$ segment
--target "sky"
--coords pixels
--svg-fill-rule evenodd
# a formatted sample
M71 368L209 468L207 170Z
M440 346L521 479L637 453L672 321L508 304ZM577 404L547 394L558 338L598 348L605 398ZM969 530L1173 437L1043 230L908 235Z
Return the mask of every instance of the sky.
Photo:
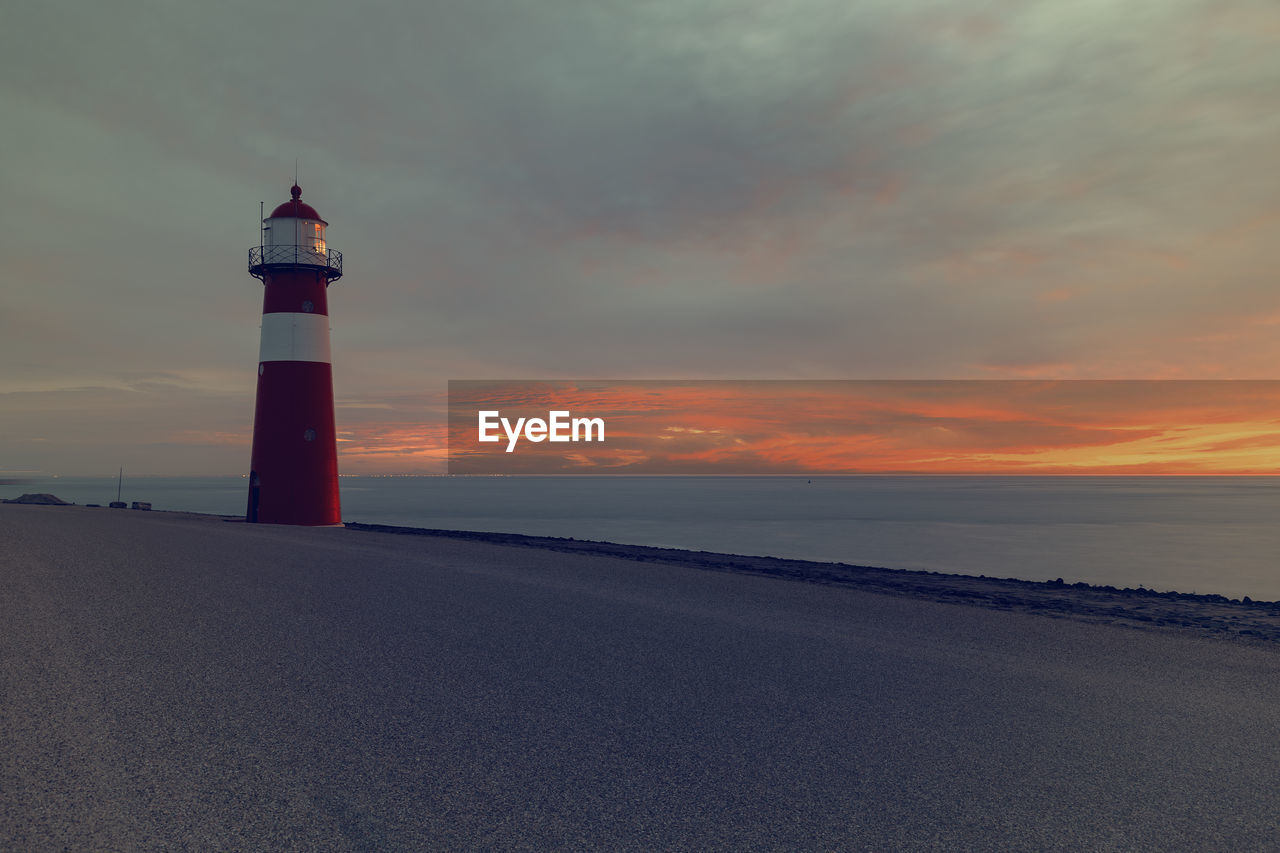
M1270 380L1018 380L733 380L565 382L561 381L453 381L449 383L448 472L455 474L900 475L1067 475L1074 476L1273 475L1280 470L1280 381ZM555 441L550 439L552 412L558 412ZM419 452L432 453L441 443L430 443ZM531 434L520 419L538 422ZM488 440L480 441L482 417Z
M329 290L341 469L345 473L440 472L448 379L1274 379L1280 356L1280 303L1274 246L1280 243L1280 110L1280 7L1271 0L890 0L724 0L291 3L15 2L0 33L0 474L243 474L248 464L262 287L244 271L260 208L287 200L296 160L304 198L329 221L328 245L345 253L345 276Z

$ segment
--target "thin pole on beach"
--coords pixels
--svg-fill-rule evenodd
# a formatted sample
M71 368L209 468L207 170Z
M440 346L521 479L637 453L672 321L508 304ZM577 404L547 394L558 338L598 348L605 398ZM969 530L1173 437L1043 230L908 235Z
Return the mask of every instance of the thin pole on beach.
M118 478L118 482L117 503L121 501L122 481L122 477L123 471L122 466L119 470Z

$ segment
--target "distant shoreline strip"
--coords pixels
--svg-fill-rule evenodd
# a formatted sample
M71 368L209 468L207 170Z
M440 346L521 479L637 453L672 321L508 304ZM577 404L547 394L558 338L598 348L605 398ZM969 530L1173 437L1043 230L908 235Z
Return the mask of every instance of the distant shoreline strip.
M877 567L622 544L590 540L476 531L466 531L348 522L343 526L358 531L455 539L576 554L687 566L706 570L759 575L884 594L1030 613L1097 623L1118 624L1136 628L1188 630L1211 635L1280 643L1280 602L1229 598L1219 594L1201 594L1093 585L1083 582L1039 581Z

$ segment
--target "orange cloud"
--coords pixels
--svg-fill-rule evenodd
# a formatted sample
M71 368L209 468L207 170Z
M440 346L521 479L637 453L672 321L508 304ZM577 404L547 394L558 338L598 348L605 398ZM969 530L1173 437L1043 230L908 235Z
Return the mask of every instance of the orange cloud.
M585 382L452 383L449 464L456 473L778 473L809 474L895 473L1158 474L1268 474L1280 472L1280 382L1150 381L1014 381L648 382ZM496 408L509 417L543 417L554 408L606 419L607 435L604 445L520 443L515 453L505 453L506 443L480 445L476 440L476 411Z
M375 423L362 423L353 429L339 429L338 444L341 471L345 474L406 473L423 474L444 473L448 454L446 425L439 424Z

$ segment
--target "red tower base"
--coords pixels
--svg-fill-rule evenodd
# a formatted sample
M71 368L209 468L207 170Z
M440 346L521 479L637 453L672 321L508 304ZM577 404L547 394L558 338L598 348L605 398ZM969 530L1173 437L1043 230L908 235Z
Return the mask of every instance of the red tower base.
M331 364L305 361L273 361L261 363L257 388L250 477L250 491L246 519L257 522L298 525L334 525L341 524Z

